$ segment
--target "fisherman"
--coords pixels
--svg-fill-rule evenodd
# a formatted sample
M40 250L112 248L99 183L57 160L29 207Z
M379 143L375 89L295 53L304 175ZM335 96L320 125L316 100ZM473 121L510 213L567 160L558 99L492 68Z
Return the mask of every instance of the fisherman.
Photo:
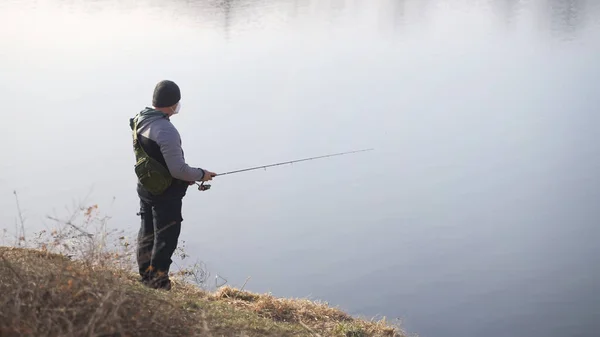
M156 85L153 94L152 107L146 107L130 120L130 126L133 131L134 152L136 157L135 172L138 178L137 193L140 200L140 208L141 226L138 233L137 252L137 260L141 282L151 288L170 290L169 268L172 262L171 258L177 246L182 220L182 200L186 193L188 187L198 181L208 181L217 175L213 172L200 168L191 167L186 163L181 145L180 134L170 120L172 116L179 113L181 108L181 95L179 86L171 80L163 80Z

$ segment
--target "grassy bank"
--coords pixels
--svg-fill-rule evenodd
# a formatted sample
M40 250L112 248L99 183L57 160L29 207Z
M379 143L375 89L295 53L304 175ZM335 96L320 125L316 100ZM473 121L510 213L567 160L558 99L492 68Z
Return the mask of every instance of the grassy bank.
M302 299L278 299L268 294L256 294L226 286L210 291L203 286L209 272L197 264L183 268L176 264L171 272L173 287L171 291L149 289L137 281L134 245L135 234L128 236L121 230L109 230L107 224L110 217L101 215L97 205L75 207L67 218L48 217L54 224L42 224L48 229L29 234L17 198L18 218L14 233L10 234L4 229L0 242L0 336L72 337L77 336L103 337L172 336L237 336L241 337L268 336L320 336L361 337L374 336L405 337L404 333L397 326L389 325L385 320L369 321L355 318L326 304ZM175 256L183 261L190 257L185 252L185 241L181 241Z
M397 329L382 322L371 322L353 318L341 311L322 304L300 299L279 299L266 294L256 294L227 287L223 287L214 292L205 291L195 285L175 279L173 288L170 292L150 289L138 284L136 275L124 269L113 267L110 263L94 264L84 260L72 260L64 255L51 253L43 250L0 246L0 336L9 336L216 336L405 336Z

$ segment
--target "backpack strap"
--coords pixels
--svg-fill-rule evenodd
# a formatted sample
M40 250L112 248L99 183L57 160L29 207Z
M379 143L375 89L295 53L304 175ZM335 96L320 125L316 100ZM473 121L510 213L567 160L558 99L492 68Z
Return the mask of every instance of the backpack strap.
M132 117L133 127L133 141L134 151L137 155L139 150L142 154L148 157L150 156L145 152L145 151L139 142L137 132L139 117L139 113L138 115L133 118Z

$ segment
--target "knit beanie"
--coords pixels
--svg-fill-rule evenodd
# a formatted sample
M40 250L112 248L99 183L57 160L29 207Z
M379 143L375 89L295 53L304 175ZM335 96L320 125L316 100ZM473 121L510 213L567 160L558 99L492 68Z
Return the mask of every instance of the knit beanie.
M172 81L168 80L163 80L157 84L154 90L153 97L152 105L157 108L169 107L177 103L181 98L180 90L177 84Z

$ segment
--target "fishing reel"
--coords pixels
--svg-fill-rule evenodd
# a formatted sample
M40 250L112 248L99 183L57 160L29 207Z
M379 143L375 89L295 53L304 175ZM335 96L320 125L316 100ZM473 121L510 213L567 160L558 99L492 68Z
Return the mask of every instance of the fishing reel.
M210 189L211 187L210 183L205 185L203 180L200 184L196 183L198 186L198 190L201 191L205 191Z

